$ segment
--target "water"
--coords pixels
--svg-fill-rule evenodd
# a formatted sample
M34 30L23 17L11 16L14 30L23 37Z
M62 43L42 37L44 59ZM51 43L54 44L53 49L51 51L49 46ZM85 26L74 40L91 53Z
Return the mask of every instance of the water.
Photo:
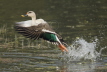
M96 60L99 56L100 58L101 53L101 49L98 53L97 48L97 41L91 42L93 43L88 43L88 42L81 38L79 39L78 39L72 43L72 45L68 47L69 53L65 54L65 57L63 58L68 59L70 62L70 60L73 61L71 60L77 61L82 59L87 60L87 59L90 60ZM96 38L96 40L97 40L97 39ZM66 58L66 57L67 57L68 58Z
M106 72L107 68L107 24L107 16L106 18L107 12L107 1L105 0L76 0L78 1L72 0L61 0L63 1L55 0L45 0L47 1L41 0L37 1L37 0L28 1L22 0L16 0L18 1L10 0L0 0L0 9L1 7L0 16L0 72ZM32 10L36 12L37 16L37 18L42 18L48 22L53 28L56 32L62 36L67 44L69 45L68 49L70 53L62 53L57 46L56 46L49 44L42 40L35 40L28 39L19 34L17 34L14 30L14 23L20 21L28 20L31 18L27 17L23 18L19 15L25 14L28 10Z
M97 51L97 49L99 45L98 41L100 40L96 39L92 42L90 43L85 40L86 39L81 38L77 38L72 44L72 45L68 47L69 51L69 53L58 53L61 51L57 50L48 50L48 48L45 48L44 50L43 46L40 50L40 48L36 49L33 47L25 47L24 49L24 47L20 49L11 49L7 52L0 52L1 56L1 57L0 61L2 65L1 64L2 68L1 66L1 71L30 71L32 68L32 71L39 71L41 72L41 70L48 71L54 70L53 71L53 72L57 71L61 72L60 71L70 72L68 71L78 72L78 71L82 72L84 71L95 72L95 70L100 70L104 71L107 67L106 65L107 59L107 58L103 56L104 57L100 56L103 54L101 53L103 48L101 48L101 49ZM5 63L6 65L6 66L4 65ZM24 51L25 50L27 51ZM4 67L6 68L3 68Z

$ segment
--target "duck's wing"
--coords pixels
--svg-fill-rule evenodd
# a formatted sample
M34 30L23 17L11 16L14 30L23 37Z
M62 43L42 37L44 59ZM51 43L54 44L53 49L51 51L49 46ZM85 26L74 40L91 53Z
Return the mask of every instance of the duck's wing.
M48 40L44 38L44 34L48 33L51 34L49 33L54 33L55 35L55 33L51 28L46 22L41 22L43 23L39 22L42 20L39 21L38 19L38 23L37 21L38 25L33 25L32 27L31 22L31 20L26 21L16 22L15 26L15 30L19 33L23 35L28 38L35 39L33 40L37 39L42 38L46 40Z
M28 38L35 39L33 40L38 39L39 39L40 35L41 35L41 31L40 31L36 29L33 28L35 27L23 27L15 26L15 30L19 33Z
M17 23L15 25L15 30L19 33L23 35L28 38L35 39L33 40L41 38L50 42L54 44L58 44L58 39L57 41L56 36L62 44L64 42L63 38L59 35L46 23L41 23L36 26L34 26L26 25L24 21L24 25L23 22L18 23L20 22ZM29 22L30 24L30 21ZM28 23L28 22L27 21L27 23Z
M31 27L32 25L31 24L32 20L28 20L26 21L17 22L16 21L15 26L22 27Z
M62 37L58 34L47 24L45 24L44 28L42 30L44 33L42 36L43 39L48 41L54 44L57 44L58 46L58 39L63 45L68 46L64 41ZM54 38L55 36L57 39L56 41ZM48 37L48 39L46 35L50 35Z
M31 24L31 20L26 21L16 22L15 26L15 30L19 33L28 38L30 38L36 40L34 39L39 39L42 33L42 29L41 25L39 25L35 26L37 25L33 26Z

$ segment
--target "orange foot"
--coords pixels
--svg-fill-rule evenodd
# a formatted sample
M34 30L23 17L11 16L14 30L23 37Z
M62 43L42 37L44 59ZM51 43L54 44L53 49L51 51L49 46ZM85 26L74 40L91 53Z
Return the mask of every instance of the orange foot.
M68 52L67 48L63 45L61 44L59 44L59 48L64 52L64 51Z

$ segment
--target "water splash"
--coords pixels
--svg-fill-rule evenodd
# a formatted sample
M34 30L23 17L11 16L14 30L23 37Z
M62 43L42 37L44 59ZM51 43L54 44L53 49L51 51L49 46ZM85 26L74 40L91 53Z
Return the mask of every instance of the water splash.
M90 43L89 43L85 40L83 38L79 38L81 39L78 39L72 43L72 45L68 47L69 53L64 54L64 59L68 61L78 61L79 59L79 61L83 59L86 60L94 60L94 61L99 57L100 57L102 49L99 51L95 50L99 47L97 46L98 44L98 39L94 39L96 40L94 41Z

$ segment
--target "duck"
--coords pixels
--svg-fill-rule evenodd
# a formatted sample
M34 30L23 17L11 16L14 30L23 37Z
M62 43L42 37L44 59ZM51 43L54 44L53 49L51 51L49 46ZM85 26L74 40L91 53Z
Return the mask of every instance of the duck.
M36 13L33 11L29 11L24 15L20 15L23 17L27 17L25 16L30 17L31 17L31 20L28 20L19 22L15 22L15 30L19 33L26 37L27 38L34 39L35 40L42 39L46 40L46 41L51 43L57 45L62 52L68 52L67 45L64 41L63 38L52 29L50 25L49 27L49 25L45 20L41 19L36 19Z

